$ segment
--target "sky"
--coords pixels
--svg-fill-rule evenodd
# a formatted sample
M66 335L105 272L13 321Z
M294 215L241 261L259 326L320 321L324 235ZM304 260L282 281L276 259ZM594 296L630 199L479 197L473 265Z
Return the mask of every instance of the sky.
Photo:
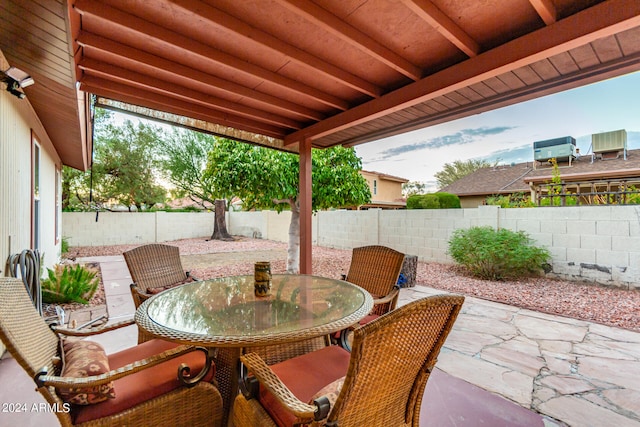
M628 149L640 149L640 71L627 75L555 94L427 128L356 146L356 154L361 157L364 170L379 172L426 184L427 191L438 190L434 174L442 170L444 164L458 160L485 159L492 164L497 160L502 164L533 162L533 142L567 136L575 137L581 155L590 154L591 134L626 129Z

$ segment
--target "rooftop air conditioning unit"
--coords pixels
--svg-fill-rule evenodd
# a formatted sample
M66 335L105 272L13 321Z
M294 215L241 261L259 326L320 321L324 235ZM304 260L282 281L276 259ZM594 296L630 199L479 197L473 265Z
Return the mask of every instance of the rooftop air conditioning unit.
M592 149L593 153L602 153L626 150L627 146L627 135L626 130L617 130L615 131L607 132L596 134L592 134Z
M572 137L569 136L565 137L557 138L546 140L533 142L534 154L534 160L542 162L547 161L553 158L559 161L570 160L576 157L576 140Z

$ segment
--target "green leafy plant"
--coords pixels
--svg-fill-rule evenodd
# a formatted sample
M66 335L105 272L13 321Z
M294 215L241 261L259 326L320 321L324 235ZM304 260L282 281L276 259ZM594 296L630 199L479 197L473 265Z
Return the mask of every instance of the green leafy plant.
M547 249L534 246L530 237L525 232L515 232L505 229L496 230L488 227L474 227L467 229L459 229L454 231L449 241L449 253L455 261L468 269L471 274L477 277L489 280L500 280L517 278L537 273L544 269L551 255Z
M578 200L576 196L572 195L569 191L565 192L564 184L561 176L559 167L556 159L552 157L549 161L553 167L551 183L546 184L548 195L540 201L540 206L573 206L577 205Z
M61 253L64 254L68 252L69 248L69 242L68 238L64 237L62 237L61 242Z
M419 209L437 209L441 208L440 202L438 197L434 194L427 194L422 196L422 198L419 203Z
M486 198L486 204L499 206L503 208L515 208L534 207L535 205L531 200L530 196L526 195L523 193L515 193L508 195L497 195L491 196Z
M461 207L459 197L453 194L441 192L435 193L413 195L408 198L406 204L407 209L442 209L459 208Z
M53 270L48 268L48 277L41 282L43 303L57 303L76 302L86 304L93 296L99 285L99 280L97 276L97 271L79 264L74 265L55 265Z
M442 209L461 208L460 200L458 196L454 194L443 192L437 192L435 194L439 201L440 208Z

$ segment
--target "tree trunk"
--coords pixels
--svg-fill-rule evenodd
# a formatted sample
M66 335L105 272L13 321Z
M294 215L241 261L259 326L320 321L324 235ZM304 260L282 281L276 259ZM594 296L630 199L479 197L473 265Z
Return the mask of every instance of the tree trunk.
M215 213L214 230L210 240L220 240L229 241L234 240L232 236L228 233L226 225L226 219L225 215L226 211L226 201L223 199L216 199L214 204L215 208Z
M290 202L291 210L291 220L289 230L289 238L287 256L287 273L292 274L298 274L300 270L300 213L298 204L293 201Z

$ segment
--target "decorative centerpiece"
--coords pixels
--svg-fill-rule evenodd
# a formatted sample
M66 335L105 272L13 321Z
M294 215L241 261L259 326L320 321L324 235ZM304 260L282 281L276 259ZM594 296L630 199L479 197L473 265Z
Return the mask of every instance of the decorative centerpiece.
M255 262L254 283L255 296L262 297L270 295L271 289L271 280L272 278L271 273L270 262Z

